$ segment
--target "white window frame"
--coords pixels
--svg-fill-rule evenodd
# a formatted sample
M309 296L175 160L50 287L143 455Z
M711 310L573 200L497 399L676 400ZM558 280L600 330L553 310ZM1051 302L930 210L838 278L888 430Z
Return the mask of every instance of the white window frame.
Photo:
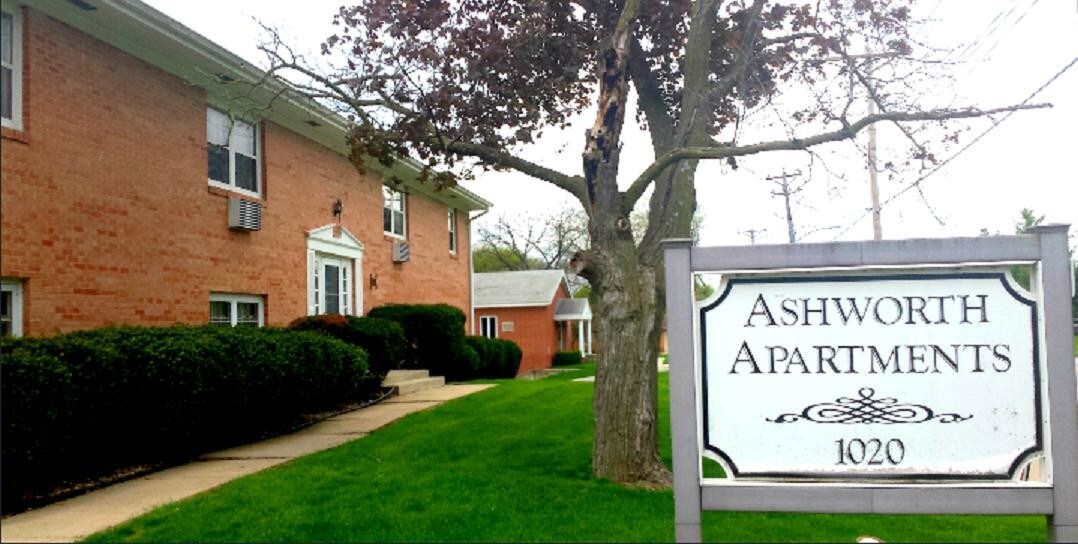
M0 282L0 290L10 292L12 299L11 317L12 337L20 337L24 335L23 324L23 284L21 280L11 279L2 279Z
M391 214L391 221L390 230L384 230L384 211L383 214L383 231L385 235L403 240L407 239L408 230L407 221L407 193L384 184L383 187L383 210L390 210ZM390 203L389 198L393 192L400 195L400 210L396 210L390 207ZM397 233L393 231L395 224L394 219L399 213L401 226L401 233Z
M363 253L363 244L350 232L345 228L336 224L329 224L307 232L307 270L308 274L307 291L308 308L307 315L318 315L324 313L323 294L324 284L323 271L326 260L334 260L346 265L350 272L347 288L347 304L341 303L342 315L362 315L363 303L363 286L359 279L363 277L362 261Z
M480 335L489 338L494 339L498 338L498 323L497 316L491 315L486 315L484 316L480 316ZM493 333L493 336L489 335L486 333Z
M11 81L12 87L11 93L12 107L11 118L0 117L0 126L19 131L23 130L23 112L22 101L23 65L22 13L19 6L3 2L0 10L12 17L12 60L10 65L4 65L11 69L12 75Z
M457 224L457 210L452 207L448 207L448 224L449 246L449 254L456 255L459 244Z
M229 144L229 162L228 169L230 182L226 183L207 177L209 185L256 198L262 199L263 187L262 173L263 157L261 130L261 123L232 117L227 113L217 108L207 105L207 135L206 140L207 156L209 152L208 132L209 128L209 114L211 110L230 118L233 122L242 122L253 127L253 133L255 152L255 175L256 191L251 191L237 186L235 178L236 166L234 145L232 141L232 133L230 129Z
M237 303L256 303L258 307L258 327L265 327L265 297L258 295L227 293L216 293L210 293L209 302L225 302L230 303L230 326L235 327L238 323L238 312Z

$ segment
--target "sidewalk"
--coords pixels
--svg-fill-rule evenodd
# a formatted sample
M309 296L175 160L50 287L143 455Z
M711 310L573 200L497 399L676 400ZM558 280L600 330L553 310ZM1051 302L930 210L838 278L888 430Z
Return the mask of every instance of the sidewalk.
M167 469L17 515L0 521L0 542L73 542L133 518L159 506L192 496L243 476L254 473L304 455L331 448L362 437L406 415L433 407L444 402L490 388L492 384L460 384L425 390L392 398L374 406L335 416L295 433L208 454L189 464Z

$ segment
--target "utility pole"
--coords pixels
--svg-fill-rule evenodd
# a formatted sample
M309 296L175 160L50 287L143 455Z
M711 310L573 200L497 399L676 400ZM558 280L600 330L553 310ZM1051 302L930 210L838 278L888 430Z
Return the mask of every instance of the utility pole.
M873 220L873 240L882 240L881 211L877 178L877 156L876 127L874 122L867 127L868 137L867 157L869 176L871 208ZM831 57L822 60L827 61L846 61L854 59L865 59L869 76L872 70L872 61L883 58L894 58L903 56L897 53L864 53L847 55L843 57ZM876 106L870 93L867 97L868 107L868 116L877 113ZM851 72L851 84L853 76ZM851 64L850 69L854 69Z
M741 233L749 235L751 245L755 245L756 241L756 237L758 233L763 233L768 229L764 229L746 229L739 232Z
M789 175L783 170L782 176L773 176L765 178L769 181L773 181L777 180L782 190L777 192L773 191L771 195L784 197L787 224L788 228L788 239L791 244L796 242L796 233L792 215L792 211L789 197L800 189L790 190L788 179L794 177L801 175L800 170Z
M877 180L877 158L876 153L877 149L876 130L876 125L873 123L867 127L868 137L867 159L868 164L872 218L873 220L873 240L882 240L881 209L879 199L879 192ZM876 105L870 95L868 98L868 114L872 115L876 113Z

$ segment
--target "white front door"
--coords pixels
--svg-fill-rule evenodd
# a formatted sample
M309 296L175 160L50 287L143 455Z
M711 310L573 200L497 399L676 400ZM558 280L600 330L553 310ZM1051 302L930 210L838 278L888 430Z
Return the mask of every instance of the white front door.
M351 315L351 261L347 259L319 256L319 272L324 285L321 290L320 313Z

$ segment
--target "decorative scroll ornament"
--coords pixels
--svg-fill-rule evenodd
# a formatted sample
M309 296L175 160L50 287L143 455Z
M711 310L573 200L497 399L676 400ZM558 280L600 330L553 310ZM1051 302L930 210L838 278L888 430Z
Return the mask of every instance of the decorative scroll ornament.
M893 397L874 398L875 392L873 388L865 387L858 390L860 398L840 397L835 402L814 404L805 408L799 413L784 413L775 418L764 418L770 423L792 423L803 419L816 423L859 424L887 424L920 423L935 421L942 423L957 423L971 419L972 415L962 415L955 413L937 413L927 406L916 404L901 404Z

